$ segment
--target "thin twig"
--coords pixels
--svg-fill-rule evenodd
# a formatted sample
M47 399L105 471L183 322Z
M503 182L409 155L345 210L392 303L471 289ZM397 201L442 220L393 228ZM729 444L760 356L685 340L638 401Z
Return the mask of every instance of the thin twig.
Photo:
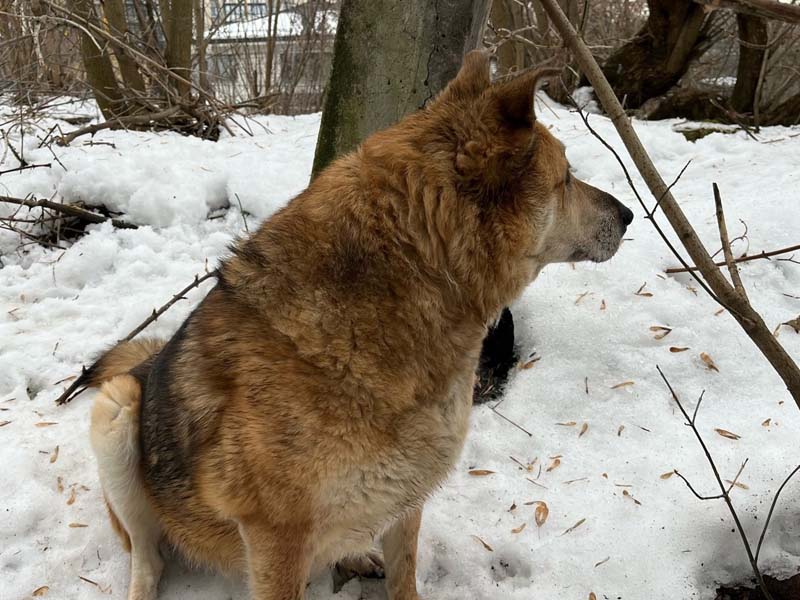
M731 501L729 491L725 486L714 461L708 449L693 420L689 416L667 378L657 364L656 369L669 390L680 410L701 446L721 491L721 496L707 498L712 499L720 498L724 500L733 519L746 551L748 559L759 586L766 600L774 600L767 588L757 564L748 539L734 507ZM739 472L744 468L745 461ZM701 497L695 492L695 496Z
M172 106L162 111L137 115L123 116L114 118L79 129L73 131L61 136L58 140L59 145L65 146L81 135L92 134L102 130L123 128L132 125L143 125L167 119L176 115L180 110L180 106Z
M760 536L755 555L755 560L758 561L763 541L765 537L771 518L779 497L784 488L790 480L800 469L800 465L798 465L787 477L779 488L774 497L765 523Z
M800 250L800 244L771 251L763 251L754 255L745 256L735 259L734 258L734 263L740 263L763 259L768 259L773 256L794 252ZM698 267L692 266L694 267L678 267L666 269L664 273L673 274L698 271ZM714 263L717 266L726 266L726 262L722 261Z
M14 168L12 168L0 171L0 175L3 175L9 173L22 171L37 168L50 168L52 163L40 164L28 164L26 163Z
M24 199L5 196L0 196L0 202L33 208L45 208L91 223L101 223L109 221L116 227L122 229L135 229L139 226L117 219L103 216L84 209L79 208L73 205L59 203L43 199Z
M730 274L734 287L739 294L746 298L747 295L735 262L733 256L728 234L721 196L716 181L713 185L713 191L715 203L717 220L721 243L726 265Z
M213 270L201 276L195 275L193 282L178 292L166 303L158 309L154 309L150 316L146 319L126 336L117 343L127 342L131 340L159 317L178 301L185 298L186 293L197 287L202 283L210 278L218 276L218 270ZM86 369L86 366L82 366L81 374L77 377L71 383L56 400L56 404L61 405L68 403L77 395L87 388L87 383L86 379L92 368Z

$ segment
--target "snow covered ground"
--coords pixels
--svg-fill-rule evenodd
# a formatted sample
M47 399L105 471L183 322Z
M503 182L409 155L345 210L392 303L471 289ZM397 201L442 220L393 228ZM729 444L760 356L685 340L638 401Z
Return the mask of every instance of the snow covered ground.
M778 378L734 322L685 275L666 277L663 270L677 263L645 220L612 156L588 133L577 116L547 101L538 114L565 143L577 176L616 195L638 215L618 256L604 265L549 266L513 308L523 362L535 352L540 360L514 373L499 411L516 426L484 406L475 409L466 449L451 478L426 506L420 542L419 588L427 600L622 598L626 600L713 599L716 584L746 581L750 571L738 536L722 501L699 502L677 477L661 477L677 467L701 493L717 494L707 462L654 368L660 365L691 410L702 389L706 392L697 423L726 480L733 478L742 461L750 459L732 495L751 540L756 540L776 488L799 461L800 413ZM310 169L319 115L268 118L248 122L253 135L224 136L217 144L166 133L104 132L66 148L37 148L39 140L56 121L44 118L26 130L4 125L28 162L53 165L0 176L0 193L102 203L143 227L122 231L103 224L64 250L28 245L18 253L19 236L0 230L0 574L0 600L16 600L36 595L62 599L124 598L128 560L107 523L87 434L91 397L87 394L60 408L53 403L70 376L222 256L231 240L245 230L240 202L251 229L305 187ZM692 144L672 130L673 122L635 124L666 180L672 180L689 159L693 161L673 192L712 251L718 248L710 183L720 184L733 237L748 225L750 253L796 244L800 230L800 129L764 129L755 142L743 133L710 135ZM741 266L749 294L771 328L800 314L800 264L762 259ZM764 571L785 577L800 571L800 482L798 478L785 488L761 554ZM246 599L244 582L194 570L172 560L161 585L162 599ZM321 575L309 587L309 599L385 599L380 583L352 581L334 596L329 575ZM206 288L192 292L147 330L149 334L170 335ZM777 332L788 351L800 360L800 335L784 325ZM592 125L622 152L609 121L593 114ZM4 148L0 170L19 165L14 156ZM66 105L63 115L91 111L91 106ZM718 371L701 361L701 352L709 355ZM720 436L715 429L734 432L739 439ZM739 240L733 249L742 254L748 244Z

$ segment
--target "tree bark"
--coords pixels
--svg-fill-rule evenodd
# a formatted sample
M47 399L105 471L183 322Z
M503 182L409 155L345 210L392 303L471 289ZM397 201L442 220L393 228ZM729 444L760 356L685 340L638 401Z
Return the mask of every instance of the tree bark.
M729 9L741 14L745 14L770 19L778 20L792 24L796 24L800 23L800 6L793 4L771 0L694 0L694 2L703 5L709 10L720 9Z
M81 31L81 50L87 81L93 92L99 108L106 119L117 117L126 114L127 109L113 69L106 45L101 40L95 40L87 31ZM97 25L98 21L94 11L93 0L71 0L71 10L84 21Z
M188 82L192 80L191 69L191 47L193 34L192 21L192 0L171 0L167 15L162 15L167 40L166 51L167 67L186 81L172 80L176 91L181 96L188 96L190 89Z
M318 173L336 157L354 149L358 143L371 133L395 123L404 116L420 108L446 85L459 69L465 51L476 47L480 41L490 6L490 0L440 0L433 2L426 0L343 0L335 43L331 78L328 85L314 162L312 177Z
M634 38L615 51L603 65L602 70L621 102L628 108L637 108L649 99L665 93L676 84L685 73L692 59L697 58L704 50L701 44L703 29L706 18L704 8L698 4L663 0L648 0L649 14L646 24Z
M113 50L115 54L125 88L132 90L142 96L145 91L145 83L135 60L121 46L114 46ZM123 0L105 0L103 4L103 11L113 34L130 44L129 31L124 7Z
M731 98L731 106L737 113L752 113L756 99L756 92L768 41L769 42L767 24L762 18L741 14L737 14L737 20L740 44L736 83Z

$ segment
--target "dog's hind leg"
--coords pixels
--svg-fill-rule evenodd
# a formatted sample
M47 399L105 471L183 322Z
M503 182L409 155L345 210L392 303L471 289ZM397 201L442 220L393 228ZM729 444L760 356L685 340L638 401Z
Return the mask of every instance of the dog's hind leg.
M131 555L131 575L128 600L154 600L163 565L158 549L161 533L158 520L148 499L144 485L140 463L139 425L141 389L136 379L128 375L122 375L113 378L102 385L92 411L90 435L92 445L98 464L100 480L113 524L125 543L127 536L129 540Z

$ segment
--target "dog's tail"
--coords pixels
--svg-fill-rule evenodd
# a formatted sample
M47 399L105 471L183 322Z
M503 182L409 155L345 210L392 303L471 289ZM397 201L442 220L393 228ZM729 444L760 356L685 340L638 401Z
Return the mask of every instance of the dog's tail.
M120 342L101 355L90 367L85 369L70 385L57 400L57 404L64 404L85 389L91 387L99 387L102 383L120 375L126 374L136 367L147 361L159 352L165 344L165 340L153 338Z

